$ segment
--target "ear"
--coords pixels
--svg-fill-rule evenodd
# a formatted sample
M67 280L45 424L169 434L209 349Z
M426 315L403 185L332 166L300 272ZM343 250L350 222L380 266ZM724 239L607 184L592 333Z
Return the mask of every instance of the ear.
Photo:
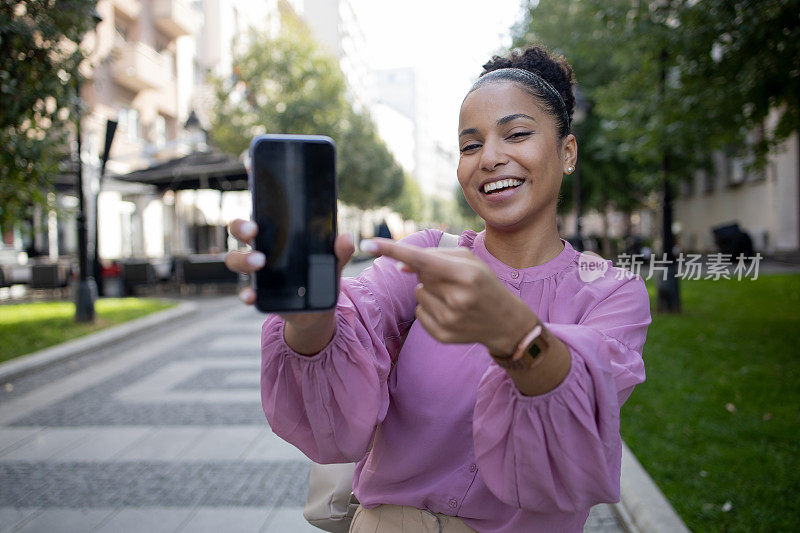
M563 173L571 174L577 164L578 147L576 139L573 134L568 134L561 142L561 159Z

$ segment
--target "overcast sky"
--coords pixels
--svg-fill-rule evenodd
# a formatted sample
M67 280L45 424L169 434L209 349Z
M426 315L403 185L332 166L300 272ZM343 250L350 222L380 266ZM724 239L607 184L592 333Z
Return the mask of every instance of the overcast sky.
M430 109L431 136L455 147L458 110L464 95L481 70L481 66L499 49L510 45L510 28L521 16L520 0L405 0L398 2L367 0L350 0L366 38L370 65L375 69L402 67L415 67L422 81L419 90L425 93L419 96L428 102L425 108Z

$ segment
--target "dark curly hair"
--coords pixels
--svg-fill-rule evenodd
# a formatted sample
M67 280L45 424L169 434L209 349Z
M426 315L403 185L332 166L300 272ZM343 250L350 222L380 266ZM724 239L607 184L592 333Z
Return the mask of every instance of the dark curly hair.
M573 91L574 78L572 67L563 56L554 56L544 45L534 45L522 51L514 49L507 57L495 56L483 66L483 71L469 92L472 92L481 86L494 81L506 80L518 83L527 91L541 101L543 109L554 117L560 138L566 137L570 132L575 103ZM528 76L518 72L500 69L520 69L536 75ZM543 85L535 76L547 82Z

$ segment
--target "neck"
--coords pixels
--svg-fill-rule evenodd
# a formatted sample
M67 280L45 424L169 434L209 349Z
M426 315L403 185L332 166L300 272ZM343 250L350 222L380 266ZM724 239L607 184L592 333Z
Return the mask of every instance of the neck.
M485 247L493 256L505 264L513 268L520 269L541 265L553 259L563 251L564 246L559 237L557 226L554 218L549 222L518 229L498 228L487 225L484 240Z

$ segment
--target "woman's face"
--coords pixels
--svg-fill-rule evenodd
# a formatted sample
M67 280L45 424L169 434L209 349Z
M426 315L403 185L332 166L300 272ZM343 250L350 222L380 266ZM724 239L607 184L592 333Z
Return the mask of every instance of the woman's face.
M498 81L480 87L468 95L462 104L459 121L459 141L460 155L457 176L469 204L486 223L487 227L510 230L524 228L542 217L553 217L563 174L569 165L574 165L577 148L572 134L559 141L554 118L540 108L535 98L512 82ZM507 180L506 186L487 192L485 186L494 187Z

